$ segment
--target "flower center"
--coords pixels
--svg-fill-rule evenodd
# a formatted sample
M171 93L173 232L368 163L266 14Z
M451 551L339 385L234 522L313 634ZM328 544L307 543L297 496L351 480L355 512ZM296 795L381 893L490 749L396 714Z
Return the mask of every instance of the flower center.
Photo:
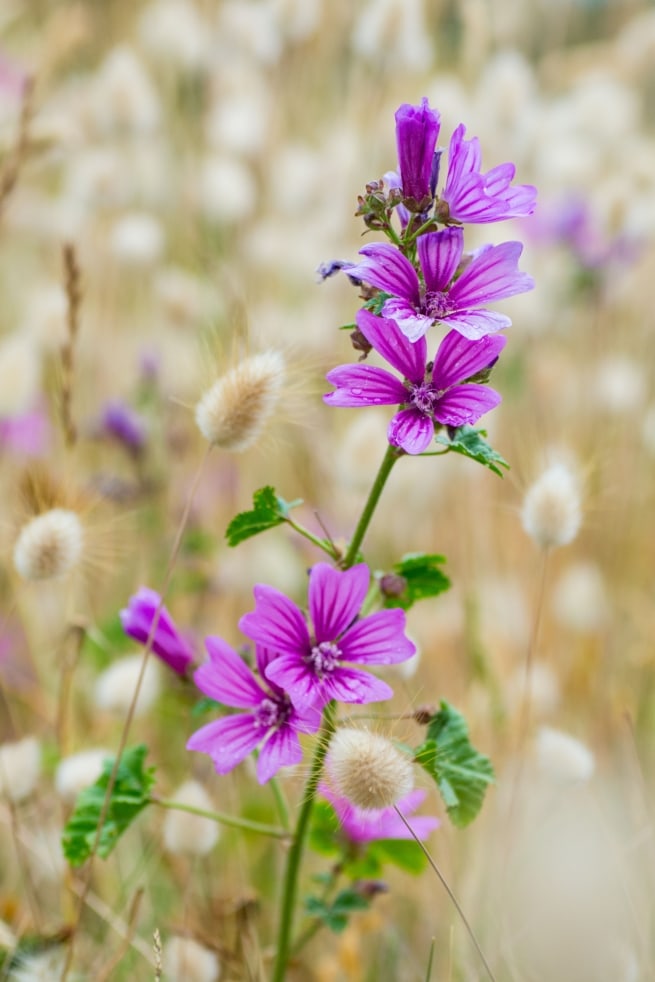
M436 400L437 394L431 384L425 381L424 382L413 385L410 391L410 403L416 407L421 412L428 415L432 414Z
M422 302L422 307L426 315L430 317L434 320L439 320L451 311L452 306L446 293L438 291L427 291Z
M268 697L262 700L255 713L255 725L259 728L266 730L273 728L278 728L287 722L292 711L291 703L285 693L278 698L272 697Z
M307 661L317 676L321 678L330 673L337 667L342 653L336 644L332 642L322 642L312 647L310 652Z

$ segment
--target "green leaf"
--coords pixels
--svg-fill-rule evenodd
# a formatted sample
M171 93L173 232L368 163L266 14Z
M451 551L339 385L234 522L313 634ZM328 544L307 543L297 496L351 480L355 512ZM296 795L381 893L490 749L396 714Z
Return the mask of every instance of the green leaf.
M442 444L452 451L470 458L482 464L499 476L503 477L500 467L509 469L509 465L501 455L489 445L484 438L488 434L482 429L477 430L469 426L463 426L452 431L447 435L442 434L436 437L436 442Z
M385 608L400 607L405 610L410 609L419 600L437 596L450 588L451 582L439 567L446 561L444 556L434 554L408 553L392 567L394 573L381 576L379 581L380 589L383 595Z
M154 784L154 767L143 769L148 747L142 744L124 751L121 759L98 844L97 853L101 858L106 858L112 851L120 837L137 816L149 804L149 794ZM78 796L73 813L63 830L62 845L65 857L72 866L79 866L87 860L92 852L114 762L111 758L104 761L102 774L93 785L83 790Z
M383 866L385 862L391 862L404 871L415 875L423 872L427 864L427 858L418 843L413 840L391 839L385 839L372 842L368 852Z
M368 310L377 316L381 316L382 314L383 308L387 300L391 298L394 295L382 291L380 291L363 305L364 309Z
M370 905L370 901L357 890L350 888L346 888L339 893L331 903L326 903L323 899L313 896L307 897L305 901L305 909L308 914L319 919L331 930L336 933L340 933L346 928L350 915L354 912L367 909Z
M478 752L469 741L468 727L464 718L455 708L442 700L440 711L433 716L427 726L426 741L415 751L415 759L437 783L451 820L457 827L464 827L474 819L481 808L487 785L494 782L494 772L489 758Z
M229 524L225 534L229 546L233 547L245 540L283 523L287 519L290 509L300 504L301 500L287 502L282 498L277 496L272 486L266 486L254 492L253 499L253 510L237 514Z

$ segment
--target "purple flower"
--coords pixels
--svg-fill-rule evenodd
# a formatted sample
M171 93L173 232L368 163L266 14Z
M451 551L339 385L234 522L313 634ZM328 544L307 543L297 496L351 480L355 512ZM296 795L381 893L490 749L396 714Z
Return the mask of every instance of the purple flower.
M170 666L178 674L184 674L195 657L193 650L177 628L165 606L162 604L151 650ZM152 589L141 588L129 600L128 607L120 611L120 620L126 634L143 644L147 643L155 616L161 601L159 594Z
M488 386L464 381L495 363L506 342L505 336L495 335L472 341L462 337L456 330L450 331L442 341L431 366L427 364L427 344L424 337L412 344L400 331L394 321L377 317L362 307L357 314L357 326L371 346L403 375L404 383L386 369L364 364L350 364L339 366L328 373L327 379L337 389L323 397L326 403L341 407L354 407L378 405L398 405L405 406L389 421L388 441L409 454L420 454L428 447L433 437L436 423L455 427L473 423L502 400L500 395Z
M217 773L225 774L242 762L256 747L261 746L257 762L257 776L261 785L273 777L280 767L298 764L303 758L297 733L314 733L319 727L321 714L316 708L307 707L302 710L295 708L286 693L272 682L265 689L240 656L220 637L209 637L204 640L210 657L194 674L194 681L202 692L225 705L249 711L224 717L204 726L188 740L187 749L207 753L212 759ZM256 646L257 664L260 676L264 676L273 656L269 650Z
M478 138L464 140L465 126L460 123L450 139L447 178L440 200L447 204L446 214L439 217L456 222L487 223L511 218L528 216L533 213L536 205L536 188L529 185L510 186L515 174L515 166L511 163L501 164L484 174L480 173L481 161L481 152ZM441 212L438 204L437 213Z
M419 107L403 103L395 113L397 150L400 174L400 181L404 198L414 203L415 210L420 212L428 207L434 196L434 187L436 183L436 176L433 172L435 157L435 149L440 127L440 114L429 107L428 100L424 97Z
M365 703L389 699L394 694L388 685L366 672L348 666L350 662L371 665L386 665L404 661L414 653L416 646L404 635L405 615L401 609L379 611L363 618L357 618L369 587L369 571L365 563L341 572L325 563L318 563L311 569L307 602L314 631L311 636L301 610L283 594L269 586L256 585L254 591L257 609L241 618L240 629L253 640L279 654L267 664L265 677L288 692L295 706L302 708L314 703L319 709L333 699L348 703Z
M336 812L343 833L348 840L355 844L363 844L382 839L409 839L413 837L393 807L376 810L364 810L351 803L348 799L337 794L324 784L320 784L319 793L328 800ZM411 816L419 808L426 796L425 790L414 790L399 800L396 806L405 817ZM421 816L412 819L410 823L416 837L421 840L425 840L433 830L439 827L440 823L438 818L430 816Z
M388 243L374 243L363 247L360 252L364 259L348 270L348 276L357 277L392 296L384 303L384 316L395 320L403 334L413 342L422 337L433 323L440 321L470 339L477 339L511 325L511 319L505 315L479 308L488 303L530 290L534 287L533 278L518 270L518 263L523 247L520 242L508 242L498 245L486 245L476 251L460 272L463 255L463 231L458 227L420 235L417 240L418 255L424 281L424 287L410 261L394 246Z
M130 407L120 400L111 400L105 406L102 416L101 425L104 432L118 440L132 453L139 453L144 447L146 440L146 427L143 418Z
M38 408L17 415L0 418L0 449L5 449L27 456L42 456L47 452L51 439L51 431L49 421L43 409Z

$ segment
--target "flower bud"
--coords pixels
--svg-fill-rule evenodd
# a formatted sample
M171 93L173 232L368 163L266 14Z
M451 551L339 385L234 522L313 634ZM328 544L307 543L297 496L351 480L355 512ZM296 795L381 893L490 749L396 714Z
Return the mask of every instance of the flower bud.
M76 513L69 509L53 508L33 518L23 526L15 545L13 557L15 566L21 577L29 581L57 578L69 573L78 563L82 555L84 542L84 535L80 520Z
M523 526L528 535L540 546L545 549L570 543L577 535L581 522L581 502L579 482L569 468L562 464L554 464L545 470L529 489L524 499L521 516Z
M164 823L163 832L164 846L170 853L177 854L204 855L213 849L219 838L218 824L210 819L180 811L171 810L167 813ZM213 809L213 802L201 784L194 780L189 780L180 786L172 797L172 801L210 811Z
M196 406L195 415L197 424L202 434L211 444L223 449L238 452L244 451L253 445L259 437L275 406L284 378L285 367L282 355L276 351L266 351L243 360L219 379L203 396Z
M413 786L413 772L411 760L397 749L387 738L369 731L352 728L342 728L337 731L330 744L327 768L332 784L337 792L345 797L358 807L367 810L388 808L393 805L410 792Z
M153 638L152 649L173 671L183 675L193 660L193 650L177 628L166 608L162 604ZM147 588L142 588L129 600L128 607L120 611L121 623L126 634L143 644L147 643L161 598L155 591Z
M431 182L435 148L440 128L440 117L437 111L430 109L427 98L424 98L419 106L404 104L400 106L395 115L397 148L403 195L406 200L412 201L418 211L432 200L433 190Z

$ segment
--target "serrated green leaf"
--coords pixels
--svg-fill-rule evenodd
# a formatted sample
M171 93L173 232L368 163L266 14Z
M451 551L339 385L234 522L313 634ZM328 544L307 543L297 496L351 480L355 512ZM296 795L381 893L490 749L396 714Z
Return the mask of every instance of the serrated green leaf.
M253 509L236 515L229 524L225 534L229 546L233 547L245 540L283 523L292 508L302 503L301 499L289 503L277 495L273 486L266 486L254 492L253 499Z
M142 744L125 750L122 756L98 844L97 855L105 859L112 851L121 835L148 804L150 792L154 784L154 767L143 769L148 747ZM78 866L84 863L91 854L96 838L99 821L103 810L106 793L114 763L111 758L104 761L102 774L93 785L83 790L78 796L73 813L63 830L62 845L65 857L72 866Z
M445 557L435 554L409 553L393 566L393 573L389 579L389 593L385 589L385 575L380 580L380 587L384 597L384 607L389 608L400 607L405 610L410 609L419 600L437 596L450 588L451 582L440 568L445 562Z
M463 716L446 702L442 701L440 711L433 716L427 727L426 741L415 751L415 759L437 783L451 820L457 827L464 827L474 819L481 808L487 786L494 781L494 771L490 759L477 751L470 743L467 724Z
M445 446L451 451L465 456L482 464L499 476L504 477L501 468L509 469L509 464L484 438L487 434L485 430L462 425L449 435L441 434L436 437L436 442Z
M355 889L347 888L340 892L330 904L322 899L314 896L307 897L305 901L305 909L308 914L319 919L331 930L336 933L342 932L347 925L350 915L357 911L368 909L370 901Z

